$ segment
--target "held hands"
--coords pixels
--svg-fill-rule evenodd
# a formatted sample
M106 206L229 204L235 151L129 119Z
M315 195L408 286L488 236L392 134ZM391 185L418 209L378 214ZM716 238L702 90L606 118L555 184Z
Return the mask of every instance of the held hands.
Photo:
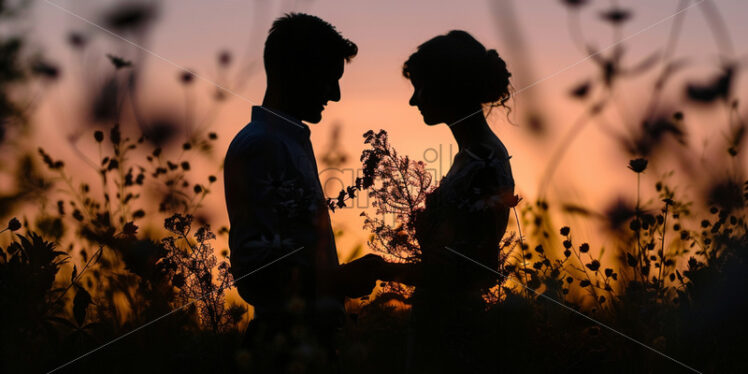
M345 296L352 297L361 297L370 294L375 286L378 279L383 279L383 274L386 263L382 257L374 254L368 254L360 258L345 264L341 265L338 271L338 282L341 291Z

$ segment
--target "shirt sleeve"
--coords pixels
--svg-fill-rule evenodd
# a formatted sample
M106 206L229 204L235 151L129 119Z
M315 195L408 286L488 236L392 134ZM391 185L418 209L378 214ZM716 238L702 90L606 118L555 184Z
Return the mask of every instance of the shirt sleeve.
M302 176L292 162L292 156L280 140L270 137L259 137L246 142L238 151L228 155L224 164L226 199L231 227L229 236L232 270L239 292L244 300L255 306L282 307L293 296L304 297L313 291L314 267L313 260L315 237L315 224L314 219L317 209L308 186L304 186Z

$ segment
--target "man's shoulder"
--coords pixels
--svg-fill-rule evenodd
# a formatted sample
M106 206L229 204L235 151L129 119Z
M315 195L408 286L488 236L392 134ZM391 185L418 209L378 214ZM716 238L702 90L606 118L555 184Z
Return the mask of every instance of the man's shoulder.
M240 130L233 139L228 149L226 157L243 156L254 154L266 154L269 152L279 151L284 149L282 139L274 132L269 130L264 123L257 121L251 121Z

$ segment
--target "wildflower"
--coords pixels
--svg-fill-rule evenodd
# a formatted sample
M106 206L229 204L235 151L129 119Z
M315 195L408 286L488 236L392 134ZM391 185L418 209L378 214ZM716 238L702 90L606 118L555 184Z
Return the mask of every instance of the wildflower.
M560 229L560 234L563 236L568 236L570 232L570 228L566 226L565 226Z
M636 258L632 255L629 253L626 254L627 260L627 264L632 267L636 266L637 262L638 262Z
M184 84L186 85L192 83L193 79L194 81L194 76L191 71L185 70L180 75L180 81Z
M71 32L68 36L68 43L73 47L79 49L84 47L87 41L85 37L80 33L76 32Z
M16 231L22 227L20 221L16 218L15 217L11 219L8 224L8 230L12 231Z
M83 221L84 218L80 210L76 209L73 212L73 218L77 220L78 221Z
M103 141L104 135L102 131L98 130L94 132L94 138L96 141L96 142L100 143Z
M501 200L504 205L511 208L517 206L518 204L522 199L519 195L515 195L511 193L505 193L501 195Z
M137 233L137 231L138 227L132 222L127 222L124 226L122 230L122 235L126 238L134 239Z
M597 271L600 267L600 262L597 260L593 260L591 263L584 265L588 268L593 271Z
M194 235L198 242L204 242L208 240L212 240L216 238L215 234L212 232L208 226L201 226Z
M590 91L590 87L591 85L589 81L586 81L573 89L570 93L571 96L578 99L582 99L586 97Z
M681 240L688 240L690 238L690 234L689 231L685 230L684 230L680 232Z
M727 179L714 182L709 188L707 192L707 199L713 204L719 207L722 212L726 215L733 211L744 207L746 200L741 190L741 187L739 183L731 179Z
M172 279L172 283L174 287L181 288L185 283L185 278L183 274L181 273L175 273Z
M119 125L115 125L111 130L110 133L110 137L112 144L119 144L121 141L121 133L119 129Z
M217 88L214 95L215 100L220 101L224 100L226 98L226 94L222 88L218 87Z
M586 253L588 252L590 248L588 243L584 243L580 245L579 249L581 253Z
M647 167L648 162L646 159L642 158L639 158L631 160L630 159L628 167L636 173L642 173Z
M620 24L630 19L632 15L631 11L620 8L614 8L607 11L601 12L600 17L604 20L609 22L613 24Z
M226 50L219 52L218 59L219 65L224 67L229 65L230 64L232 60L232 56L230 52Z
M577 8L586 5L588 2L588 0L562 0L562 3L568 7L574 9L572 8Z
M124 3L115 7L106 13L104 18L106 25L110 28L121 32L126 31L138 32L143 30L157 17L157 10L154 5L141 2Z
M732 81L735 75L733 67L727 66L723 70L719 75L714 78L709 82L705 84L701 84L689 83L686 88L688 97L693 101L705 103L712 102L719 98L725 99L729 97Z
M107 54L107 56L116 69L118 70L122 68L130 67L132 66L132 62L124 59L120 57L109 54Z
M58 67L48 62L39 60L35 62L32 66L32 72L37 75L50 80L53 80L59 77L60 72Z
M635 220L632 220L629 226L629 228L633 231L638 231L641 227L640 221L637 219L633 219Z
M190 230L192 219L191 215L182 216L181 214L177 213L170 217L165 219L164 223L164 227L168 230L176 234L186 234Z
M112 159L109 160L109 164L108 165L107 170L114 170L118 168L119 168L119 164L118 160L112 158Z

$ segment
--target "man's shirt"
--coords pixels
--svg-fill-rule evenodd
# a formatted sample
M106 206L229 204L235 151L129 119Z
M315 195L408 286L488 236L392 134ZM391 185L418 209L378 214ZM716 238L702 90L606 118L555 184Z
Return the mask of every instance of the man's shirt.
M231 252L232 273L235 279L241 278L236 284L242 298L254 306L256 315L273 314L286 310L288 302L295 297L304 300L307 312L324 304L325 309L342 307L342 299L335 291L331 276L339 264L326 201L319 179L308 126L288 115L255 105L252 109L252 120L234 138L226 154L224 166L225 195L230 222L229 245ZM300 248L300 250L262 269L258 269Z

